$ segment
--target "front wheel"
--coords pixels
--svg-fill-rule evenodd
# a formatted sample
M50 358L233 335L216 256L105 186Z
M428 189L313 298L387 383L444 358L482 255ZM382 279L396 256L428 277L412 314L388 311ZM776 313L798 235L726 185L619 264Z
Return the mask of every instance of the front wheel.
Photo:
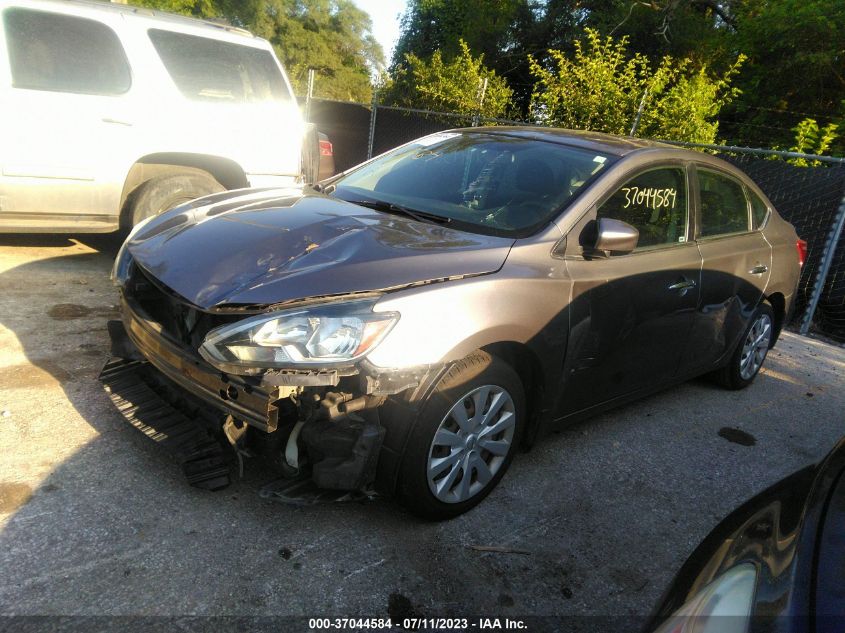
M524 424L525 408L524 389L516 372L504 361L483 352L476 352L453 366L422 407L401 465L400 498L411 511L426 518L443 519L456 516L471 509L487 496L503 477L518 446Z
M727 365L715 373L715 377L720 384L727 388L736 390L745 388L752 383L761 368L770 347L773 335L774 319L772 308L767 303L761 303L753 315L747 328L736 349Z
M127 228L128 229L149 217L158 215L180 204L211 194L225 191L224 187L208 173L198 169L186 169L151 178L138 187L131 195L129 202L129 216L124 219L131 223Z

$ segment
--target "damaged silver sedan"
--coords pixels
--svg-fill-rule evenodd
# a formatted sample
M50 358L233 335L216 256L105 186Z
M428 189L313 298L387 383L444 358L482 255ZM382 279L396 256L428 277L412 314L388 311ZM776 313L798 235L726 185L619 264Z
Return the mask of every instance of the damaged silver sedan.
M414 141L310 189L241 190L201 198L137 225L118 255L113 275L121 293L123 321L110 323L114 356L101 375L111 397L130 422L177 455L190 482L211 489L224 487L245 456L264 455L292 482L307 482L319 489L395 494L417 513L442 519L471 509L497 485L516 451L547 431L700 374L713 373L727 388L743 388L752 382L791 311L804 247L791 226L780 218L760 190L742 173L714 157L636 140L554 130L499 128L443 132Z

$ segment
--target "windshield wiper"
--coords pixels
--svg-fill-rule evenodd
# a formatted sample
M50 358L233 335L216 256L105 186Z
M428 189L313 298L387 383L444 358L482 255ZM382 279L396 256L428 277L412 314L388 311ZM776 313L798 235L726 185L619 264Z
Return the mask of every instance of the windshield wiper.
M397 214L406 216L421 222L441 224L447 224L451 223L452 219L447 217L416 210L400 205L383 201L365 199L363 200L346 200L350 203L383 212Z

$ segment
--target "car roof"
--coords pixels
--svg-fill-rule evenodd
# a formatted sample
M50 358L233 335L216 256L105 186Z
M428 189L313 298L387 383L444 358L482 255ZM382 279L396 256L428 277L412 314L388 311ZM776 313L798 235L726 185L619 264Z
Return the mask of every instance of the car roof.
M38 9L62 8L66 12L68 8L75 9L74 14L91 16L103 12L119 14L130 19L137 17L160 22L163 26L200 28L213 32L225 32L242 36L251 40L258 39L250 32L244 29L233 26L225 22L191 17L158 10L118 3L105 2L93 0L17 0L19 1L0 2L0 9L4 6L17 6Z
M471 132L480 132L558 143L620 157L639 150L652 149L672 150L698 157L701 153L692 153L669 144L656 141L633 137L623 137L599 132L532 126L492 126L477 128L464 128L458 131L466 133Z
M463 128L455 131L463 133L477 133L492 134L555 143L620 158L648 153L649 157L658 160L671 159L689 161L726 171L750 183L754 183L742 169L712 154L681 147L671 143L626 136L618 136L599 132L535 126L490 126L486 127Z

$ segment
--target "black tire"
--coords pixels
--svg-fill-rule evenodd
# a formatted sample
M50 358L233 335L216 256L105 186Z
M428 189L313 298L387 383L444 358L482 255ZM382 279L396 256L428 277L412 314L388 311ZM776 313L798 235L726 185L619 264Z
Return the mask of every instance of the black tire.
M774 313L769 303L761 303L753 314L728 363L723 367L712 374L717 383L728 389L737 390L747 387L754 381L765 359L765 354L771 346L774 336ZM763 358L750 374L743 374L743 363L746 342L752 330L761 319L768 319L768 341L765 349Z
M426 402L422 404L400 465L398 496L401 502L415 514L428 519L447 519L464 513L482 501L496 486L507 470L519 445L525 423L525 398L523 385L514 369L504 361L479 350L455 364L437 386ZM476 427L476 431L465 433L450 415L453 407L464 406L464 412L475 413L477 404L483 397L482 414L491 412L493 403L500 405L489 421L491 430L501 422L504 430L494 433L484 426ZM431 487L439 483L457 491L463 484L465 464L469 464L469 486L479 488L464 500L460 500L460 493L447 490L442 494L454 494L454 500L445 501L437 497ZM466 446L457 447L433 446L435 436L442 424L453 425L456 431L452 436L465 435ZM438 459L436 451L452 451L445 457L451 461L458 451L462 453L455 464L429 482L429 460ZM506 454L492 454L483 446L492 446L490 442L506 449ZM492 477L484 484L478 459L485 460L486 475L492 473ZM459 472L457 483L446 485L445 480L451 476L453 469ZM502 398L504 404L499 404L499 397L504 392L510 399ZM493 387L487 395L486 387ZM509 431L511 418L513 431ZM451 432L445 425L443 431Z
M198 169L185 169L185 170L151 178L134 190L129 201L127 212L127 229L147 218L164 212L178 205L203 196L224 191L224 187L208 173Z

